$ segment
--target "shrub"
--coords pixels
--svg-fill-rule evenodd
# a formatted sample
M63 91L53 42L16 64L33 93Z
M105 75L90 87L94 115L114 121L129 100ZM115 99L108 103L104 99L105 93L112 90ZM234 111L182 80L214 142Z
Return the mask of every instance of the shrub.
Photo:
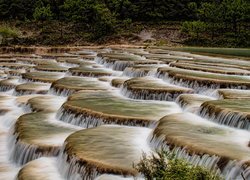
M148 157L144 153L141 160L136 166L135 164L135 169L141 173L147 180L200 180L222 180L222 177L219 176L215 174L200 166L194 166L187 162L181 159L177 159L174 154L165 152L164 151L160 151L155 155L150 156L152 157Z
M199 39L201 33L205 32L207 26L206 23L205 23L201 21L196 21L188 22L190 21L186 21L182 24L182 28L181 31L188 34L192 37L197 37L195 38Z
M0 35L2 38L2 43L0 39L0 44L5 44L3 45L7 44L7 39L10 38L17 38L19 34L19 31L15 28L13 28L7 25L4 25L0 26Z
M33 16L35 20L42 21L48 20L52 19L53 15L51 10L50 5L45 6L39 7L36 8L34 13Z

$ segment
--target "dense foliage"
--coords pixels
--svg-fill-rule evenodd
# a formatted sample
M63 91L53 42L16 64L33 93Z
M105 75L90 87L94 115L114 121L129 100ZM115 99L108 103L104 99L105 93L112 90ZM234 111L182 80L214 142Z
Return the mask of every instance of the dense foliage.
M175 158L173 154L162 151L161 151L156 154L151 156L153 157L148 157L144 154L139 164L138 164L134 167L148 180L202 180L222 180L223 178L213 173L202 167L198 166L193 166L185 161L180 159Z
M177 21L184 22L182 32L190 36L190 40L199 40L208 39L213 40L228 39L234 41L235 45L242 43L249 47L250 29L250 4L249 0L24 0L0 0L0 20L16 20L27 21L34 20L39 21L56 20L73 23L94 33L96 38L114 33L117 29L117 25L139 22L144 23L159 23L169 21Z

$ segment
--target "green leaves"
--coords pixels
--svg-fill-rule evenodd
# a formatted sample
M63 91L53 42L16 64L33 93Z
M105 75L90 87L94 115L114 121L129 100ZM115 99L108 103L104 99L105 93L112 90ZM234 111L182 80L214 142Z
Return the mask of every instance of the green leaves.
M135 165L136 170L140 172L147 180L202 180L222 180L222 177L219 176L213 173L202 167L198 166L194 166L190 164L184 160L180 159L177 159L174 154L168 152L162 151L160 151L156 153L158 154L154 154L150 157L147 157L146 154L143 154L142 158L139 164Z
M189 22L187 21L183 23L181 31L188 34L192 37L194 37L198 39L201 32L202 34L206 29L207 26L205 22L199 21L195 21Z
M49 4L46 6L36 7L35 11L33 15L34 19L39 21L43 21L52 19L53 15L51 9L50 10L50 6Z

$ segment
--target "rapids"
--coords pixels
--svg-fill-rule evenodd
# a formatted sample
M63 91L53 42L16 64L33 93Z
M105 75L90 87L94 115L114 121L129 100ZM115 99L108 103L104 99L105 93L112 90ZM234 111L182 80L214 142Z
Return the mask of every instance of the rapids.
M87 48L48 48L27 48L24 53L13 53L0 54L0 180L29 179L60 180L67 179L71 180L114 179L145 179L132 166L139 162L143 152L149 155L162 148L175 153L178 158L185 159L194 165L204 166L229 180L234 179L250 179L250 64L249 59L212 57L152 47L144 48Z

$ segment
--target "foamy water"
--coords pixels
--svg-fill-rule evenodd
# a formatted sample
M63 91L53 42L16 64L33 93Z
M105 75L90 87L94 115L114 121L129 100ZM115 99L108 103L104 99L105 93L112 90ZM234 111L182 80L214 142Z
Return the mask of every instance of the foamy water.
M224 122L231 122L223 125L216 121L210 122L211 118L199 113L200 107L203 102L224 98L217 92L221 85L215 84L208 84L203 86L194 80L187 82L183 79L178 79L178 73L171 77L166 74L160 74L157 69L163 67L177 69L184 73L194 73L198 76L203 75L221 78L239 78L248 81L250 76L244 75L228 75L224 74L180 69L171 67L171 62L174 63L183 61L187 62L218 63L230 65L248 66L250 63L242 59L213 57L161 49L128 49L124 48L118 49L108 48L104 49L88 49L58 54L34 54L10 58L13 63L21 67L17 72L8 72L16 69L10 66L2 68L0 63L2 85L0 85L0 180L12 180L17 177L24 178L34 178L53 180L70 179L74 180L79 179L92 180L133 179L132 175L124 177L119 174L109 174L95 170L88 175L88 168L78 163L78 153L74 158L67 156L65 140L78 131L84 132L88 128L108 125L111 128L138 128L138 134L124 134L120 137L131 138L126 140L127 146L136 148L136 156L140 158L139 151L149 154L155 150L148 140L159 120L164 116L188 111L187 116L192 117L188 120L193 126L200 125L206 127L218 127L230 133L225 135L224 141L234 144L242 150L249 151L250 131L227 126L234 123L237 118L232 118L233 114L216 115L222 117ZM128 80L134 77L142 77L146 87L140 87L142 92L146 92L147 83L154 82L158 88L165 86L181 90L189 88L193 91L186 95L186 99L179 99L179 94L175 97L168 94L157 95L154 91L145 98L143 93L139 94L131 94L133 86L126 88L124 83L118 88L110 86L113 79ZM70 105L67 110L62 108L63 104L68 102L68 98L81 91L86 93L95 91L101 97L108 93L110 101L117 102L121 114L113 113L117 107L110 105L108 101L104 104L105 98L95 98L92 106L84 106L89 114L84 114L81 108L81 102L76 100L76 111L70 112ZM73 75L70 68L85 67L89 73L88 77L80 77L86 81L86 86L95 86L96 90L77 89L78 87L73 80L66 85L59 83L59 89L53 88L53 84L58 80L67 77L81 78ZM209 167L213 166L218 162L220 157L207 154L203 156L196 155L190 156L182 147L175 147L174 150L179 158L184 158L193 163ZM239 162L230 160L222 173L227 179L234 177L241 179L239 172L243 172L241 164L250 160L248 155ZM141 122L118 123L117 118L131 117L136 112L142 112L138 115L143 119L150 117L155 119L154 125L149 128L139 127L146 125ZM42 95L24 88L20 94L15 91L15 87L28 82L37 83L44 85L42 89L48 89L48 93ZM69 69L65 72L47 72L46 68L38 71L35 66L46 65ZM120 160L108 152L103 151L103 163L106 157L111 157L110 162L119 162L127 158L119 155ZM104 146L102 143L108 138L99 142L90 152L101 151ZM246 85L228 85L227 89L249 89ZM95 70L107 72L105 76L96 77L90 72ZM29 113L35 113L30 117L17 123L19 117ZM167 147L161 139L154 139L154 145ZM107 106L111 107L105 115L97 104L103 105L103 110ZM105 143L105 148L115 150L114 154L118 153L116 147L110 147ZM115 145L123 147L121 143L113 136ZM153 68L146 72L136 66ZM243 174L248 178L250 170L246 169ZM29 73L29 78L22 78L22 73ZM99 137L97 132L88 143ZM39 112L44 118L37 122ZM21 134L14 133L16 126ZM76 90L70 89L70 85L75 86ZM148 110L143 115L143 107ZM25 133L21 130L30 127ZM129 113L124 112L130 106ZM77 145L82 143L80 137ZM235 70L228 67L224 70ZM82 124L83 116L86 121ZM100 159L93 159L95 163ZM176 123L176 128L181 124ZM110 119L107 121L107 113ZM131 152L131 158L135 155ZM95 112L99 117L94 116Z

